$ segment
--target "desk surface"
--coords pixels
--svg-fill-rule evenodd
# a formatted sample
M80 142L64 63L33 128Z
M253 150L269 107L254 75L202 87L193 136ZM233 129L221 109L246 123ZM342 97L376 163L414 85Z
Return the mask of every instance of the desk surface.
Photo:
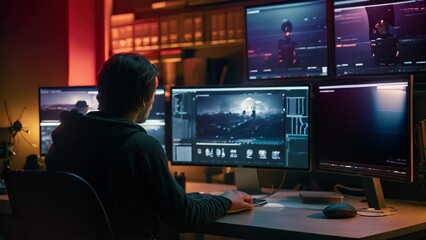
M276 203L271 206L256 207L251 211L227 215L219 219L211 225L200 230L202 233L250 239L371 239L384 239L395 238L411 234L413 238L426 239L426 205L410 201L388 200L386 202L388 206L396 207L397 214L383 217L367 217L359 215L353 218L345 219L328 219L323 215L321 210L326 205L319 205L315 206L311 204L307 205L302 204L298 196L298 192L289 190L276 193L272 196L267 198L269 202ZM195 183L187 183L186 189L190 191L219 192L235 188L235 186L215 184ZM343 201L351 204L357 208L367 207L367 204L356 199L346 197ZM285 205L281 207L278 203Z
M220 218L211 225L200 229L200 233L248 239L318 239L388 239L411 235L411 237L402 239L426 239L426 206L412 201L387 200L387 205L397 208L397 214L384 217L370 217L358 216L347 219L326 219L321 210L325 205L302 205L297 192L288 190L277 193L266 199L273 204L254 208L252 211L230 214ZM229 185L198 183L187 183L186 188L188 192L222 192L228 190L235 189L235 186ZM10 206L6 195L0 195L0 214L11 214ZM367 204L356 199L346 198L343 200L358 208L366 207Z

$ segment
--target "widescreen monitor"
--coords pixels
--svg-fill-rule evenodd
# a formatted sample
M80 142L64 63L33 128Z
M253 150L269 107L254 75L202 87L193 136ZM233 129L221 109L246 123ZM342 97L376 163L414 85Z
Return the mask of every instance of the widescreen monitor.
M171 112L172 164L198 166L222 166L233 167L237 170L262 168L306 170L310 170L310 85L289 86L251 87L172 87L171 92ZM238 176L234 176L238 185Z
M96 86L66 86L62 87L39 87L39 108L40 142L40 155L46 155L52 143L51 133L60 123L60 116L61 112L76 109L83 108L82 113L86 113L92 111L96 111L98 108L98 102L96 98L98 92ZM159 140L161 144L165 147L165 97L163 88L159 87L156 92L154 104L149 117L147 121L141 125L147 130L148 134Z
M264 5L246 7L246 22L247 72L249 80L290 78L327 76L328 63L327 60L327 29L326 0L314 1L290 1Z
M337 173L360 176L368 181L373 178L375 184L379 184L381 179L410 183L413 179L413 138L412 115L412 79L408 76L390 78L365 77L335 82L328 82L320 83L316 93L316 136L315 140L316 152L315 163L316 169ZM378 199L384 203L384 199Z
M345 0L345 1L334 1L335 39L335 52L336 72L337 76L350 75L395 74L405 74L426 72L426 1L359 1Z

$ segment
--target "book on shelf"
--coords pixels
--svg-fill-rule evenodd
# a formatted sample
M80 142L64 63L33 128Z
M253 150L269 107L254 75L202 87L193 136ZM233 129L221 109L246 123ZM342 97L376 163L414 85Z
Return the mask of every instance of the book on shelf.
M179 46L180 39L179 35L181 30L180 31L180 27L181 15L169 15L171 16L167 16L161 17L160 22L160 44L162 48L168 48L175 47Z
M202 43L204 38L203 27L203 12L193 12L189 13L183 13L180 19L181 23L180 33L180 37L179 41L181 46L190 46L196 44L194 43L200 44Z
M218 10L213 10L209 12L208 17L209 35L209 39L212 44L226 43L226 24L227 26L226 17L226 9L222 9Z
M243 14L245 9L241 8L230 8L232 9L227 9L226 21L226 25L227 37L228 42L235 42L244 39L244 31L245 25L243 20L244 16Z
M145 19L136 21L134 25L134 36L135 40L134 42L136 51L155 49L159 49L158 42L158 18L155 18L151 19Z
M194 27L194 43L197 44L202 44L204 40L204 16L202 12L198 12L200 13L194 13L193 17Z
M210 18L210 23L211 21L210 28L210 39L213 43L213 41L218 41L219 37L218 36L218 16L214 14L212 14Z
M115 53L133 51L134 47L134 27L133 29L134 13L129 13L127 14L119 14L111 16L111 44L112 52Z
M149 47L151 44L150 45L149 30L149 23L145 22L141 22L139 23L135 23L134 28L135 37L134 35L135 41L135 50L142 50Z
M219 41L223 41L227 39L226 32L226 12L220 12L222 13L218 13L218 39Z
M169 23L167 18L166 17L162 17L160 21L160 45L163 46L167 46L169 43Z
M157 18L156 21L151 22L150 25L150 35L151 47L152 45L154 49L158 49L159 47L159 22Z
M111 30L111 42L112 52L115 53L121 52L132 51L134 43L133 45L134 40L133 33L133 25L126 25L128 26L113 27Z
M179 42L179 31L180 33L179 24L179 17L174 15L173 16L169 16L169 42L171 46L169 47L176 47Z
M183 14L181 24L182 24L181 28L180 41L182 44L183 45L192 45L194 41L194 20L192 12L187 14Z

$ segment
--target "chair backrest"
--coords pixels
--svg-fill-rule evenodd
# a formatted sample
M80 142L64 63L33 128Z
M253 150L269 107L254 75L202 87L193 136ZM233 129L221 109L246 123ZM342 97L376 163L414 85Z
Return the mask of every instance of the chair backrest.
M48 171L13 171L7 173L5 177L5 182L13 214L17 222L17 226L21 239L114 239L114 235L103 205L95 191L86 180L72 173Z

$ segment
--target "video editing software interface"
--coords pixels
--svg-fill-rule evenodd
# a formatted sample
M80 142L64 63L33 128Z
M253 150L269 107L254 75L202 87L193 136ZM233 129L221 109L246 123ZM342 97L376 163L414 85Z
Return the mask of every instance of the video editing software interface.
M51 135L53 131L60 123L60 114L64 111L68 111L82 107L82 113L86 113L92 111L97 111L98 107L98 102L96 98L98 93L97 88L93 86L83 87L68 87L43 87L39 88L39 107L40 129L40 155L46 155L52 143ZM155 99L149 118L145 123L141 124L147 131L149 135L151 135L158 139L163 146L165 146L165 103L164 88L157 88Z
M246 34L248 74L249 79L265 79L318 76L327 76L327 29L326 0L321 1L296 1L269 5L246 7Z
M309 169L309 97L310 86L297 86L249 87L200 87L196 88L182 87L171 88L172 134L172 164L181 165L244 166L267 168Z
M317 167L323 170L360 175L371 177L378 177L390 180L410 181L412 164L411 101L410 81L404 77L393 81L377 81L372 79L357 83L341 83L333 85L320 85L317 93L316 142Z
M426 72L426 1L367 1L358 1L334 1L335 34L336 74L339 76L345 75L366 74L378 74L382 73L397 74L421 72Z

